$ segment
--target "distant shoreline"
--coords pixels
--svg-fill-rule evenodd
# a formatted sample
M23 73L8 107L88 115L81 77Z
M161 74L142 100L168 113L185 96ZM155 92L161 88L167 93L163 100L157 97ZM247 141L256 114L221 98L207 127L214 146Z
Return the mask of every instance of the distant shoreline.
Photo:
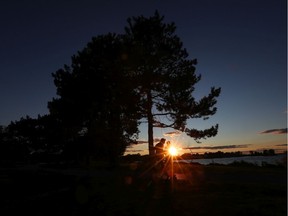
M198 163L202 165L217 164L227 165L235 163L243 163L261 166L266 165L287 165L287 155L285 154L276 154L274 155L257 155L259 156L246 155L235 157L230 157L214 158L210 158L190 159L176 160L176 162L194 163Z

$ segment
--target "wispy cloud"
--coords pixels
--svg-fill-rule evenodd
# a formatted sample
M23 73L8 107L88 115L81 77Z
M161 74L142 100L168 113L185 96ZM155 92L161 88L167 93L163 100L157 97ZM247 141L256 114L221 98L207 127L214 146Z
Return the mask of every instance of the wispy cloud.
M243 148L247 148L249 144L243 144L241 145L231 145L215 146L208 146L190 147L184 148L182 149L198 150L202 149L203 150L217 150L228 149Z
M163 135L165 136L172 137L176 136L181 135L181 132L179 131L171 131L173 132L168 132Z
M134 145L148 144L148 141L146 140L139 140L134 143L131 143L130 147L129 145L128 148L133 148ZM155 143L160 141L162 139L160 138L154 138L153 142Z
M138 142L137 140L137 144L147 144L149 142L144 140L145 141L141 140L139 140Z
M149 143L148 142L148 141L143 140L139 140L137 141L130 144L132 145L126 147L129 148L133 148L134 145L145 144Z
M287 134L287 128L284 128L280 129L274 129L266 130L259 133L261 134L277 134L275 135L283 134Z
M274 145L277 146L287 146L287 144L276 144L278 145Z
M126 152L138 153L137 152L139 153L145 151L143 150L126 150Z

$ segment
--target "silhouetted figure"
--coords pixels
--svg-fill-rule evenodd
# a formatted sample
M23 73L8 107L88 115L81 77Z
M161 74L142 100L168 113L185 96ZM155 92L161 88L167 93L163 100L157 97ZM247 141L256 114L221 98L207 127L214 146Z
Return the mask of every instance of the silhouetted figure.
M164 155L164 146L166 139L162 138L161 138L160 142L155 145L155 153L157 157L163 157Z
M154 148L155 152L155 159L154 164L155 162L155 168L158 169L162 169L164 165L164 146L166 139L162 138L161 138L160 142L156 144Z
M161 169L161 174L160 178L166 180L171 180L174 176L174 180L176 177L173 173L173 169L172 171L173 165L173 155L172 157L169 153L169 148L171 147L171 143L170 141L166 141L166 139L162 138L159 143L156 144L154 148L155 148L156 158L156 163L155 167L159 172Z
M169 153L169 149L171 145L171 143L172 142L168 141L167 140L164 152L165 157L168 157Z

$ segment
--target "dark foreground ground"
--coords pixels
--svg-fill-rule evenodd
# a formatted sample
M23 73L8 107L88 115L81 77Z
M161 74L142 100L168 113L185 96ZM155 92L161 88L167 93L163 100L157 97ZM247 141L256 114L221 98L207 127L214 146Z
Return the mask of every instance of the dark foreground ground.
M63 169L31 167L27 167L9 169L5 168L0 168L0 215L13 215L21 213L27 215L75 215L132 216L176 215L183 216L194 216L211 215L215 216L236 215L260 215L287 216L287 167L226 166L215 165L207 166L192 164L174 164L173 171L177 178L173 180L167 180L160 169L151 169L150 165L140 165L136 163L130 163L113 170L103 168L85 169ZM170 165L167 170L172 170Z

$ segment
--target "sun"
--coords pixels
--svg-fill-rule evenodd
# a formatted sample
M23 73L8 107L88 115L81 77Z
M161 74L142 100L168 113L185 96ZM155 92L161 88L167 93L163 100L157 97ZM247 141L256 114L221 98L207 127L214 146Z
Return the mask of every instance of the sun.
M170 146L168 150L168 153L172 156L176 156L178 153L178 151L174 146Z

